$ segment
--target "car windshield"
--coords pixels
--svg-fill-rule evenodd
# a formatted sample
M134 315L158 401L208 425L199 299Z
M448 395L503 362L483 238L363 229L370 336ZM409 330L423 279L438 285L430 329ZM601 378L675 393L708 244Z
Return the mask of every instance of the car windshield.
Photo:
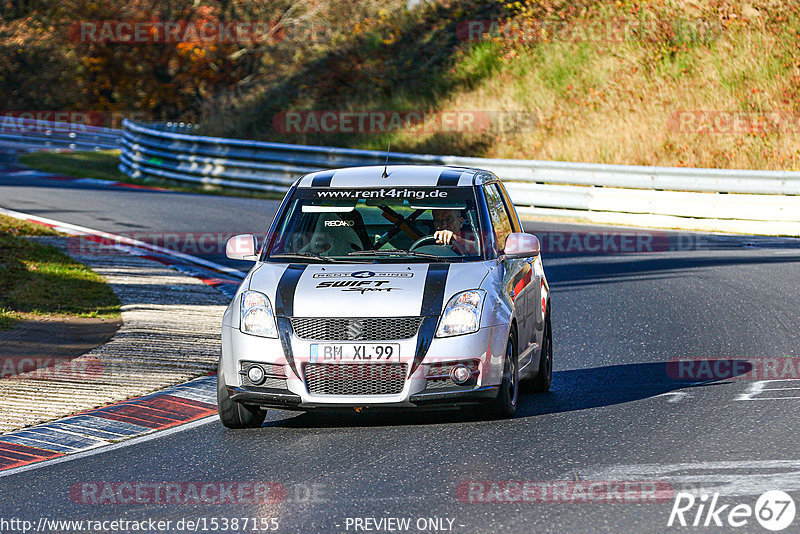
M324 188L298 188L290 200L269 241L266 256L269 261L324 262L341 261L356 262L439 261L446 262L482 259L482 244L479 219L472 187L385 187L356 189Z

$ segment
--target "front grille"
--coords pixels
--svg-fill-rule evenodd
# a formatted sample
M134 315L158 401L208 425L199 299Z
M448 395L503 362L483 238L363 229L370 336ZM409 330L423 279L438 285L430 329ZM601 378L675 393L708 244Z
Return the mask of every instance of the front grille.
M406 371L406 364L306 364L304 367L306 383L309 393L313 395L329 395L350 396L373 395L395 395L401 393L404 387Z
M372 317L370 318L292 318L291 322L294 332L299 338L311 340L330 341L369 340L371 341L407 339L415 336L420 326L421 317L396 317L378 318Z

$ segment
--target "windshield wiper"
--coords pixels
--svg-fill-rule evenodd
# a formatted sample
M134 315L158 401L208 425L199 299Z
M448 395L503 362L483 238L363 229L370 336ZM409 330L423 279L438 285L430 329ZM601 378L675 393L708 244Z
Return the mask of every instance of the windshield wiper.
M290 258L294 257L315 259L320 261L329 262L340 262L342 261L331 257L327 257L307 252L298 252L294 253L273 254L268 257L273 258Z
M357 251L349 252L347 256L354 256L358 255L369 256L408 256L439 260L443 260L443 257L433 254L421 252L404 250L366 250L362 251Z

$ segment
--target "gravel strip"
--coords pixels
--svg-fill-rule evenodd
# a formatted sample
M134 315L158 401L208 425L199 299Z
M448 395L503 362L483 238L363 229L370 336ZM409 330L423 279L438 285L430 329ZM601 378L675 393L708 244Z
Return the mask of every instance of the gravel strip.
M199 280L151 260L128 254L111 253L86 255L69 254L104 277L121 300L123 325L108 343L55 369L29 373L0 380L1 433L7 432L142 395L204 375L216 369L220 346L220 323L229 298ZM64 237L36 238L37 242L54 246L70 254Z

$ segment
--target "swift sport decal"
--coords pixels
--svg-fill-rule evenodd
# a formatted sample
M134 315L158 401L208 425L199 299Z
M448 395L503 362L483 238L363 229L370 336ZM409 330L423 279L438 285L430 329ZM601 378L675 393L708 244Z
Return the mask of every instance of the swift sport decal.
M365 316L379 317L398 316L415 316L419 313L425 291L425 281L428 268L425 264L416 263L407 266L403 264L360 264L346 265L310 264L301 277L296 287L293 311L296 317L342 317Z
M330 281L320 282L316 287L317 289L324 288L340 288L341 291L355 291L363 294L369 291L381 291L390 292L394 290L400 290L400 288L392 287L383 287L391 282L388 280L338 280L336 281Z
M370 278L374 277L385 278L410 278L414 276L413 272L382 272L378 273L371 271L359 271L355 272L342 272L320 273L315 273L312 278Z
M519 295L530 283L533 277L533 271L530 265L526 263L524 267L518 272L508 286L508 294L513 302Z

